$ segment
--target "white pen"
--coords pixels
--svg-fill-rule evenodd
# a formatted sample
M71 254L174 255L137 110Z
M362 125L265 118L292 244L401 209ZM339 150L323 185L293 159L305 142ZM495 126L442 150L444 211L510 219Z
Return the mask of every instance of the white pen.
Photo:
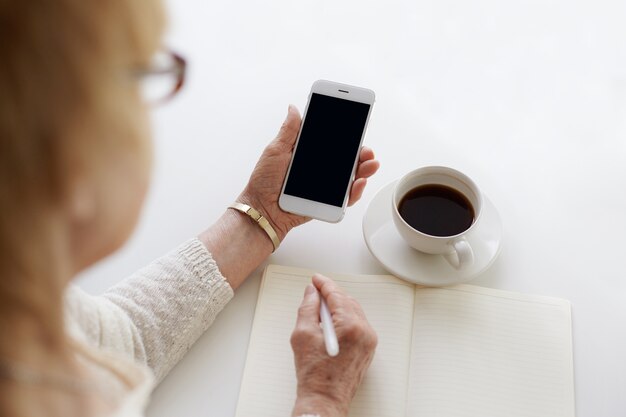
M329 356L334 357L338 355L339 351L339 346L338 341L332 319L331 315L325 300L320 292L320 317L324 338L326 350Z

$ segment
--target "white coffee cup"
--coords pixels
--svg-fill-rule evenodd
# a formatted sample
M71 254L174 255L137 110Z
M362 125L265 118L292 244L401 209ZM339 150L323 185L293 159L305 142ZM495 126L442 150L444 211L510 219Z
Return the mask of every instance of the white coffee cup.
M474 182L464 174L451 168L439 166L430 166L417 169L407 174L398 181L394 187L392 199L392 214L395 226L402 237L411 247L425 253L437 255L443 255L450 265L459 270L471 266L474 261L474 252L466 237L479 221L483 204L482 194ZM463 194L470 203L474 211L474 218L471 224L466 230L451 236L436 236L422 232L409 225L401 215L398 208L403 197L411 190L423 185L441 185L449 187Z

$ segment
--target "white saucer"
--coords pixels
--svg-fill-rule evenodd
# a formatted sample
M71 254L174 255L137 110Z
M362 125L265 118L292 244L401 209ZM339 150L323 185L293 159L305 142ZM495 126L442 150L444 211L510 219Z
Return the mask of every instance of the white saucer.
M441 286L462 283L478 276L491 266L500 252L502 236L502 225L500 217L496 209L488 198L483 195L484 201L483 209L479 222L466 236L474 252L474 264L462 270L455 269L440 255L431 255L422 253L412 248L405 242L397 231L392 218L392 193L396 180L381 189L371 201L363 218L363 234L368 248L374 257L392 274L413 283L429 286Z

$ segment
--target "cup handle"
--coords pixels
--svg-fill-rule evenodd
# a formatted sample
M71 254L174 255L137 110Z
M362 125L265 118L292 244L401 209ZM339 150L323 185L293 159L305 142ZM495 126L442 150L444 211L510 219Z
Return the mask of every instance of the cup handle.
M455 240L449 244L451 247L451 251L443 255L448 262L448 263L456 269L461 270L473 264L474 260L474 256L472 248L464 237Z

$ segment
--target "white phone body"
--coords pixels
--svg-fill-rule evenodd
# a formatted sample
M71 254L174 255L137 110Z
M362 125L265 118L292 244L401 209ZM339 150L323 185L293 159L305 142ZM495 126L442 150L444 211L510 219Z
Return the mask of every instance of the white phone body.
M375 94L372 90L324 80L317 80L312 86L289 168L279 198L279 206L282 210L296 214L334 223L340 221L344 215L371 111L375 100Z

